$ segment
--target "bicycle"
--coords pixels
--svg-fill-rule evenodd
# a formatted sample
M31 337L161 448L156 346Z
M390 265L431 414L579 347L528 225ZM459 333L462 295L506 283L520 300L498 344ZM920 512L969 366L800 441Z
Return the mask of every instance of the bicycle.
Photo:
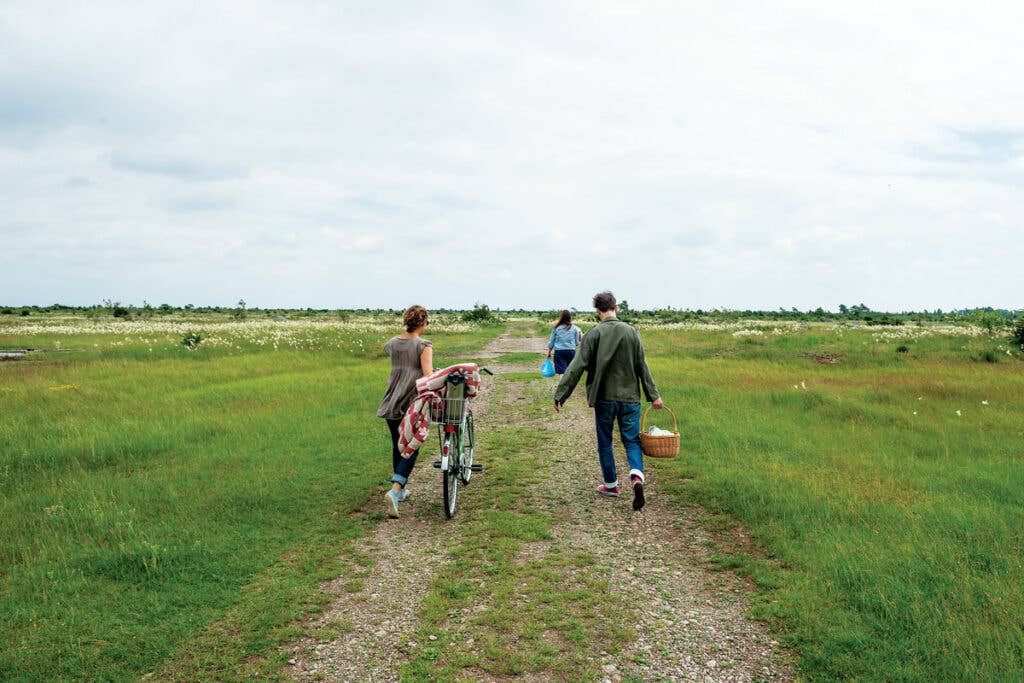
M440 398L433 413L438 427L441 460L434 462L434 467L441 469L444 513L447 519L451 519L456 512L458 484L468 485L473 472L480 472L484 469L480 463L473 463L475 441L473 415L470 406L470 398L466 396L466 373L460 370L450 374L446 379L444 396ZM479 368L482 374L493 375L487 368Z

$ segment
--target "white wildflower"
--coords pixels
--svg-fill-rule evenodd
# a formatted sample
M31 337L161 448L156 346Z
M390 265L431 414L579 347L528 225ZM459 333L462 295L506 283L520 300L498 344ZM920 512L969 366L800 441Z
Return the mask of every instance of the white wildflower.
M960 410L956 410L955 412L958 417L962 416L961 415L961 411Z

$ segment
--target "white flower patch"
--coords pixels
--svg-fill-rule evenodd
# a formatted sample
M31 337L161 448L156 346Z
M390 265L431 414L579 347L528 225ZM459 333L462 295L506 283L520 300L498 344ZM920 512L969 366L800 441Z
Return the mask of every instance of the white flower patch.
M871 335L877 341L898 341L920 339L934 336L977 337L987 334L986 330L979 326L969 325L934 324L918 327L907 327L891 328L884 331L875 332Z

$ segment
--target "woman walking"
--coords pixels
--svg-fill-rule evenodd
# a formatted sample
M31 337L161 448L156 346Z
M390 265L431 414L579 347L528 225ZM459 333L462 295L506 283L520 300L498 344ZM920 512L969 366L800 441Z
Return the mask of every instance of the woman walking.
M553 358L555 372L559 375L563 374L575 355L577 346L581 343L582 335L581 329L572 324L571 311L563 310L557 323L553 329L548 342L548 358Z
M377 413L378 417L384 418L387 422L392 441L392 453L393 465L392 488L386 493L387 513L392 519L399 516L398 503L408 497L407 481L415 464L417 452L405 459L399 454L399 426L406 411L416 396L416 380L433 372L432 363L432 343L421 336L428 325L428 312L423 306L413 305L406 309L403 316L406 331L390 339L384 347L391 360L391 371L385 393Z

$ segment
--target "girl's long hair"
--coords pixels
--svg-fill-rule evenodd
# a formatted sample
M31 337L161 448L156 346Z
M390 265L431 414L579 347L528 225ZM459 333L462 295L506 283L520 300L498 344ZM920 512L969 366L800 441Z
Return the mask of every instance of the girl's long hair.
M571 327L571 322L572 318L570 310L563 310L557 323L555 326L556 329L563 326L567 328Z

